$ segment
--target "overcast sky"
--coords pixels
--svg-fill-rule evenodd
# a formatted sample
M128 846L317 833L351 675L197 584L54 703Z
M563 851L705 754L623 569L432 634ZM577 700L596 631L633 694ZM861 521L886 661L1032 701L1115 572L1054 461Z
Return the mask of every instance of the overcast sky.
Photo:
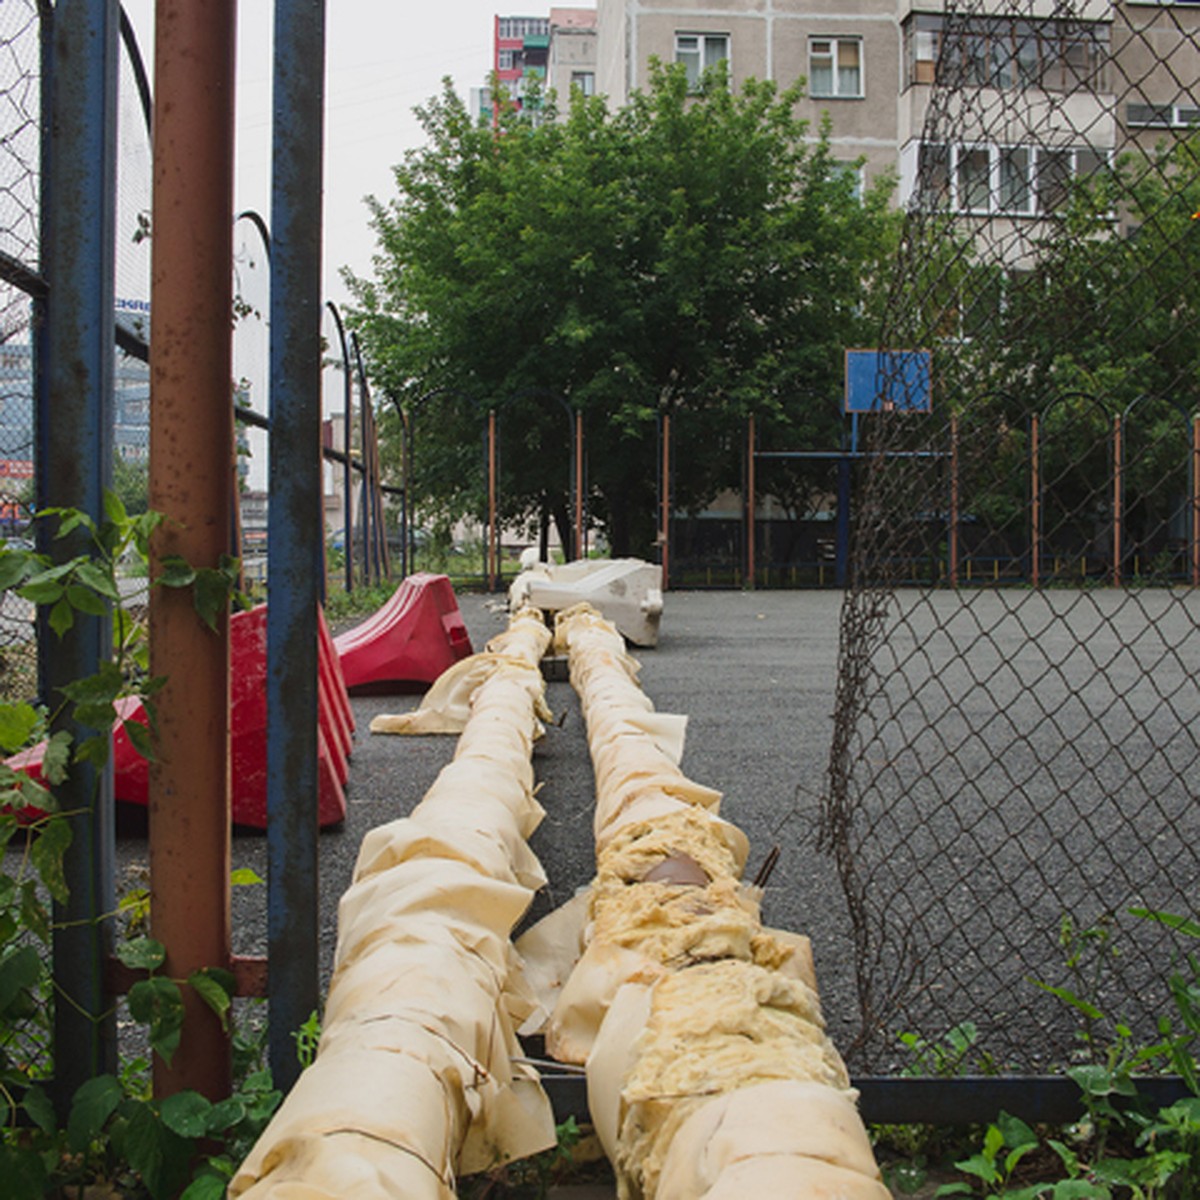
M393 193L391 169L423 137L411 109L439 91L442 76L450 75L465 100L471 87L482 84L491 68L494 14L548 16L549 3L544 0L508 5L492 0L424 0L423 4L396 0L327 0L325 199L325 295L342 304L348 297L337 273L343 265L367 275L375 243L362 197L371 193L385 199ZM251 208L270 218L270 102L273 5L269 0L243 0L239 5L238 74L238 134L235 212ZM153 70L153 0L124 0L149 70Z

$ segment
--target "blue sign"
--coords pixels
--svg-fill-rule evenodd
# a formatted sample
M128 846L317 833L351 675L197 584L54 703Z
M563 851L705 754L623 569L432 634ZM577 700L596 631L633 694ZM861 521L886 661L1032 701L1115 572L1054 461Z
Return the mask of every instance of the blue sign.
M845 389L845 412L852 414L883 413L887 412L928 413L932 407L932 356L929 350L856 350L846 350Z

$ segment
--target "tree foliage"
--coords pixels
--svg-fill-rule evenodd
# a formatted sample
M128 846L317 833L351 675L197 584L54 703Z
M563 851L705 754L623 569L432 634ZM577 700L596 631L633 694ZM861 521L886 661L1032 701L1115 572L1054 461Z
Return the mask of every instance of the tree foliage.
M494 128L474 122L448 81L441 95L418 110L428 141L395 169L396 196L370 202L379 247L372 279L350 279L358 303L353 317L380 390L404 406L414 446L414 485L427 511L450 517L482 507L481 437L486 411L495 409L500 427L502 516L509 520L552 516L565 526L569 481L570 411L583 412L588 446L588 503L618 553L645 552L652 541L658 417L671 412L676 448L675 503L693 511L739 477L742 420L754 412L770 436L794 448L836 445L843 349L864 339L872 316L871 287L894 241L896 222L888 207L891 179L879 180L858 199L854 175L833 159L826 128L814 129L794 115L800 91L752 81L736 94L716 70L691 94L682 69L654 66L649 88L612 113L601 98L572 94L567 112L557 114L552 96L536 116L505 109Z

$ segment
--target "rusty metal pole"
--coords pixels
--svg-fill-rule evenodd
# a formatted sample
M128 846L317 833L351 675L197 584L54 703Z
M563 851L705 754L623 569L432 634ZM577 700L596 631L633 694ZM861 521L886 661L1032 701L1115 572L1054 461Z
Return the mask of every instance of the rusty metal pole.
M489 592L496 590L497 561L497 544L496 447L497 427L495 409L488 411L487 429L488 497L487 540L487 587Z
M583 530L583 418L581 410L576 410L574 416L575 448L575 485L574 506L575 558L580 559L585 557Z
M748 418L747 443L746 502L747 554L747 576L749 589L754 591L756 578L756 532L755 528L756 508L755 500L756 496L756 436L755 417L751 414Z
M1191 582L1193 587L1200 586L1200 416L1192 416L1191 478Z
M1118 415L1113 417L1113 554L1112 583L1114 587L1120 587L1122 582L1122 527L1123 475L1122 418Z
M671 420L669 412L664 412L662 416L661 479L661 563L662 575L661 586L663 591L668 590L669 584L670 511L671 499L670 474L671 470L670 451L670 432Z
M1031 417L1030 435L1031 457L1031 583L1034 588L1040 587L1041 523L1039 437L1039 419L1036 414Z
M215 568L230 546L230 448L234 437L231 392L234 61L236 6L234 0L156 0L151 376L150 505L167 516L154 545L152 571L165 555L180 555L195 567ZM219 615L215 634L196 613L192 589L156 588L151 590L151 672L168 680L158 699L158 761L150 767L149 824L153 935L167 948L166 974L179 979L202 967L227 967L230 961L228 610ZM185 986L182 1040L170 1068L155 1059L155 1090L160 1096L191 1088L213 1099L229 1094L230 1044L215 1014Z
M950 459L950 503L948 541L949 569L949 581L952 588L958 588L959 552L958 538L959 534L958 511L959 507L959 446L957 414L951 414L950 421L951 454Z

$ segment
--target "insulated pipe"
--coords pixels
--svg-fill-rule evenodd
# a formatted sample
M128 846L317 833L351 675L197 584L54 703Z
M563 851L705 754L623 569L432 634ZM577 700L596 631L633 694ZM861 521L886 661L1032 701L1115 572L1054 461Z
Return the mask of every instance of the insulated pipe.
M528 1011L508 937L545 875L526 842L544 814L534 795L531 750L546 712L539 661L551 639L538 612L526 609L479 655L463 660L441 676L417 712L373 720L373 732L462 730L454 757L410 816L372 830L363 841L351 885L341 900L337 949L319 1051L232 1180L230 1196L258 1200L303 1196L310 1200L453 1200L455 1178L537 1152L555 1144L553 1113L532 1069L521 1063L513 1027Z
M157 0L156 19L151 344L150 506L166 515L153 547L152 573L165 555L179 555L196 568L215 568L230 549L230 451L234 436L231 396L234 61L236 12L233 0L198 5L187 0ZM230 955L229 647L227 605L218 614L215 634L197 614L192 589L151 589L151 673L168 679L158 698L157 760L150 764L149 818L152 932L167 948L166 974L180 979L203 967L228 967ZM170 1067L155 1057L155 1090L160 1096L191 1088L215 1100L229 1094L230 1044L216 1015L186 986L182 1039Z
M824 1029L806 938L762 927L758 912L759 889L740 886L747 839L717 815L720 794L687 779L679 768L683 719L653 712L615 628L586 604L557 614L556 650L569 653L571 682L580 695L596 778L597 871L581 941L586 945L559 996L546 1031L548 1050L568 1062L586 1061L590 1109L598 1135L616 1170L619 1196L641 1200L697 1200L761 1195L784 1199L831 1195L844 1200L888 1200L844 1065ZM518 949L534 949L527 935Z

